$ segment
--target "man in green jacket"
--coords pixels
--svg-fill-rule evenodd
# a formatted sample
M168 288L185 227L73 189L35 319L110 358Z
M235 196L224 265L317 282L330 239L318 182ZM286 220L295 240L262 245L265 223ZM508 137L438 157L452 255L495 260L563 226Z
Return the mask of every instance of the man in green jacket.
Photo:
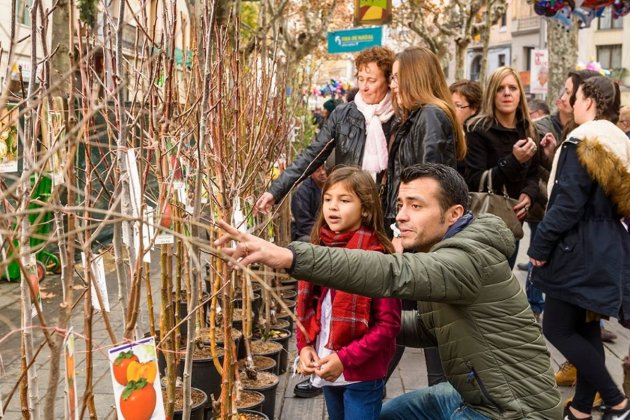
M275 268L285 268L295 277L337 289L368 296L387 296L418 300L420 316L405 316L401 338L408 343L410 333L419 345L437 346L448 382L405 394L384 405L381 419L522 419L559 419L562 415L561 396L556 386L547 348L524 293L509 267L507 260L515 247L513 234L498 217L486 214L475 219L468 210L468 192L465 182L456 171L443 165L421 164L403 170L399 192L397 222L406 253L390 255L362 251L323 247L294 242L287 248L282 248L248 234L241 233L225 223L220 225L229 234L214 243L219 246L233 239L239 242L236 248L223 250L242 265L259 262Z

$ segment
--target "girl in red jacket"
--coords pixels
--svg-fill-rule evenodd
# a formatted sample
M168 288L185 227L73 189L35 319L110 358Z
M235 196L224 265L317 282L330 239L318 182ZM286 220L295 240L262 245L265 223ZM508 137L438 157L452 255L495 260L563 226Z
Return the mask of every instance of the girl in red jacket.
M381 410L384 381L388 366L394 354L396 337L399 331L401 306L399 299L389 298L370 298L314 285L305 281L298 281L298 291L297 315L301 324L296 335L299 354L298 369L305 374L310 374L313 385L323 388L330 420L353 419L378 419ZM383 216L376 185L368 173L354 167L341 167L332 173L322 188L322 206L311 235L312 243L333 247L341 247L391 253L394 249L383 230Z

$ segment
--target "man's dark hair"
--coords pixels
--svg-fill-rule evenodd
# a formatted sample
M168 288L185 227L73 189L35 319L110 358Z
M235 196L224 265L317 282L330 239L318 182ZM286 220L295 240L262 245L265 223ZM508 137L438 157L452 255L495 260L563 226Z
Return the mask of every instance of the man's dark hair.
M410 166L402 170L401 175L401 183L408 183L420 178L431 178L437 181L441 188L439 200L440 206L443 212L452 206L457 204L462 205L465 211L469 211L469 191L466 183L462 176L454 169L442 164L424 163Z
M533 112L537 112L542 111L545 115L549 115L550 113L550 109L548 105L543 100L539 99L530 99L528 102L528 106L530 113Z

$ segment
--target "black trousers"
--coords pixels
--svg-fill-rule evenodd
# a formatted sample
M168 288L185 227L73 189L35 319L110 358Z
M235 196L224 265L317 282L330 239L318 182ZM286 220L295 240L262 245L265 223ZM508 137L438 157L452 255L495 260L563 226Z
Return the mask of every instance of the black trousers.
M586 322L586 310L572 304L547 296L545 303L545 315L543 319L543 331L545 336L577 369L577 379L575 395L571 406L582 413L590 413L596 392L599 392L605 404L611 406L621 403L625 398L624 394L619 390L606 368L604 348L602 342L599 321Z

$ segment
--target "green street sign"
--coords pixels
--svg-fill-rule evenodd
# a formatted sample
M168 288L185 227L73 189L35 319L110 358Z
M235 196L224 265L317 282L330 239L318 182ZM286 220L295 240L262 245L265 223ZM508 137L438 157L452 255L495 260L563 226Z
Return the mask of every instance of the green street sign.
M369 47L382 45L382 27L373 27L369 28L363 28L330 32L328 32L328 53L332 54L358 52Z

